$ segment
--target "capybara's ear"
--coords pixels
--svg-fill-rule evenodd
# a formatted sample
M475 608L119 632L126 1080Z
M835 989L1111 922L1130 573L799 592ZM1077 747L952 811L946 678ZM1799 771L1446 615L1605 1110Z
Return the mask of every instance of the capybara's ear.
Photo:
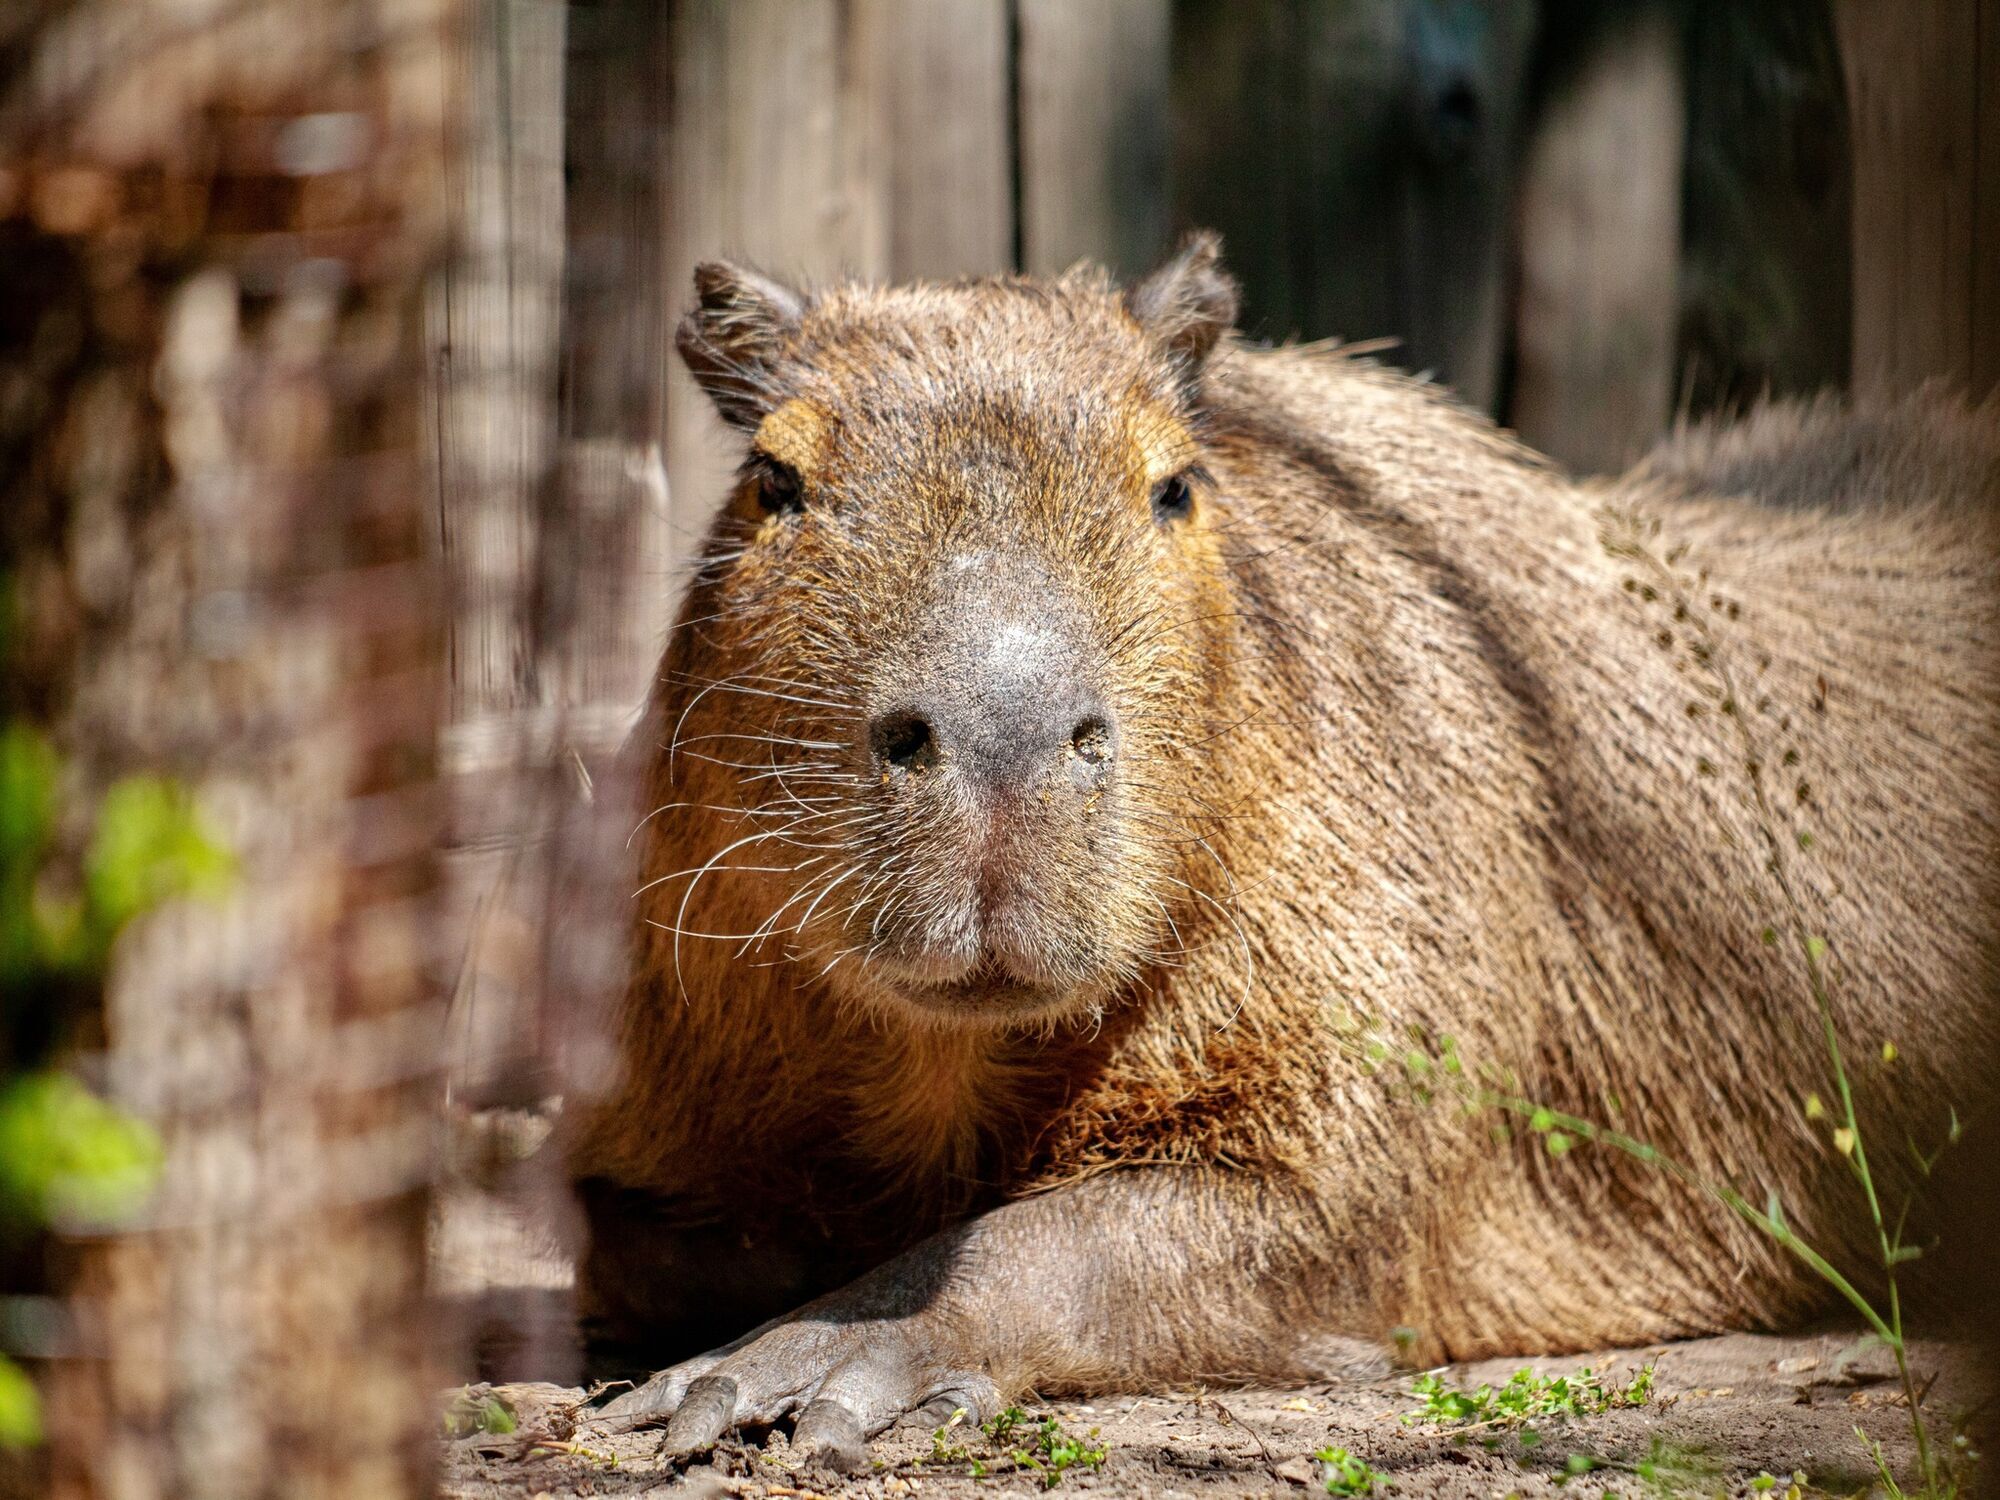
M1207 230L1191 233L1175 256L1126 291L1125 300L1128 311L1179 366L1189 386L1198 381L1201 369L1221 337L1234 325L1239 305L1237 284L1220 266L1220 236Z
M698 263L694 274L697 302L678 325L677 346L686 365L727 422L751 430L784 398L775 371L785 345L798 326L806 306L799 292L765 276L727 262L713 261Z

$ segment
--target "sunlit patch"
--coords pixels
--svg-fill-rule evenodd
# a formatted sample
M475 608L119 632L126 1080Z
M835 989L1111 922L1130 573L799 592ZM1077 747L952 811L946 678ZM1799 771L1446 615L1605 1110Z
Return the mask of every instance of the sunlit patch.
M1126 422L1127 439L1132 452L1132 463L1148 491L1159 482L1200 460L1202 452L1193 435L1178 413L1154 399L1140 399L1135 401Z
M792 468L802 476L811 477L821 466L832 435L830 422L818 408L804 399L795 398L785 402L765 418L755 432L754 447Z

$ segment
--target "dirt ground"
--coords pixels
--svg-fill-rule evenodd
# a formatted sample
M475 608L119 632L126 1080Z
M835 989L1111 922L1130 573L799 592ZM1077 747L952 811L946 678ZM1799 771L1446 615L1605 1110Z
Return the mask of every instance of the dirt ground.
M1856 1427L1878 1440L1899 1472L1911 1462L1910 1428L1890 1363L1881 1348L1858 1349L1853 1332L1831 1331L1801 1337L1734 1335L1591 1357L1490 1362L1451 1369L1454 1382L1499 1384L1523 1364L1550 1375L1585 1366L1624 1379L1646 1362L1655 1364L1654 1394L1643 1406L1541 1426L1542 1440L1526 1450L1510 1435L1493 1444L1402 1420L1417 1404L1408 1374L1376 1383L1283 1390L1222 1390L1023 1404L1034 1417L1054 1415L1073 1436L1095 1433L1106 1453L1100 1467L1071 1466L1058 1487L1075 1493L1204 1497L1324 1493L1328 1470L1311 1456L1327 1446L1345 1448L1380 1471L1393 1497L1589 1496L1669 1492L1783 1498L1794 1471L1806 1475L1808 1490L1846 1496L1867 1491L1875 1477ZM442 1491L451 1500L587 1496L859 1497L936 1500L1043 1492L1042 1476L1016 1464L975 1432L953 1439L984 1463L985 1477L973 1477L968 1461L936 1462L929 1428L896 1428L873 1443L871 1470L846 1478L793 1464L782 1427L755 1443L731 1443L684 1467L657 1458L658 1431L606 1436L579 1405L582 1393L545 1384L489 1387L510 1405L520 1424L513 1435L466 1437L444 1444ZM1918 1344L1916 1363L1936 1383L1924 1403L1935 1425L1986 1402L1968 1351L1939 1344ZM1625 1468L1652 1452L1669 1460L1668 1478L1649 1483ZM1607 1464L1574 1480L1564 1476L1573 1453ZM1761 1473L1778 1476L1774 1488L1756 1484Z

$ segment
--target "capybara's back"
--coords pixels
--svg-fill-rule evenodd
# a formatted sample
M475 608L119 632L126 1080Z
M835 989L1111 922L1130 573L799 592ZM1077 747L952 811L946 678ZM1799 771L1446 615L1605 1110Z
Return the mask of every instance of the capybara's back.
M674 1445L804 1406L800 1440L842 1454L900 1411L938 1399L978 1408L1018 1390L1321 1376L1365 1364L1403 1328L1424 1357L1585 1347L1774 1321L1819 1307L1825 1287L1691 1183L1778 1201L1796 1229L1859 1274L1874 1233L1849 1200L1852 1150L1821 1027L1830 1012L1885 1192L1903 1192L1905 1140L1940 1141L1979 1112L1996 767L1994 517L2000 505L2000 420L1935 395L1859 416L1822 403L1683 434L1622 482L1579 486L1430 388L1334 351L1232 343L1233 291L1204 240L1128 292L1094 275L802 294L732 267L705 267L681 350L750 447L670 643L641 735L652 794L620 1087L578 1126L574 1159L598 1233L586 1279L595 1310L681 1357L819 1296L763 1332L667 1370L624 1408L674 1411Z

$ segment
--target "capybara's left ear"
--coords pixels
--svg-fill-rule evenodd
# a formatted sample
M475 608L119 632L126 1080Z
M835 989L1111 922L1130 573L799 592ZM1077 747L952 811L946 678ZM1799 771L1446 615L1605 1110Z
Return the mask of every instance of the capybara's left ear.
M1215 232L1204 230L1189 235L1176 255L1126 291L1126 309L1180 367L1184 381L1191 386L1198 382L1201 370L1220 338L1234 326L1240 304L1237 283L1221 268L1221 240Z
M785 398L775 372L785 344L798 327L806 305L800 293L777 281L729 262L709 261L695 267L696 304L680 322L676 342L684 362L726 421L741 429L753 429Z

